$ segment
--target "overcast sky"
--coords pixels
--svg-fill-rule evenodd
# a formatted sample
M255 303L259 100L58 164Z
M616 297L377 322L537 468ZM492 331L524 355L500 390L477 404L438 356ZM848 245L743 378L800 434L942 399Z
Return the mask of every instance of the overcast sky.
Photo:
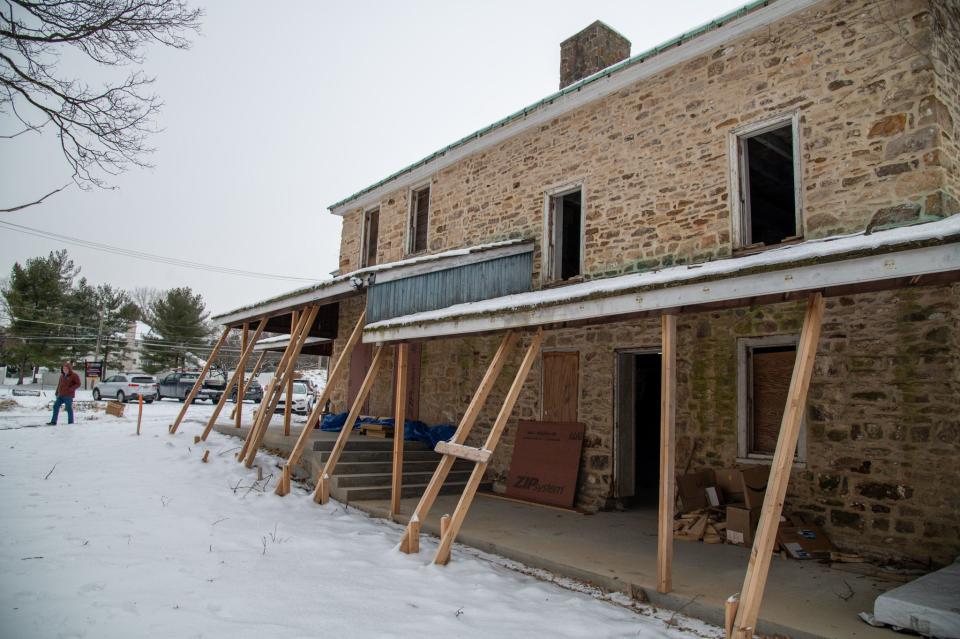
M325 207L442 147L545 96L559 88L559 42L599 18L630 39L634 55L743 4L728 0L592 1L290 2L264 9L263 3L221 1L204 3L203 31L188 51L149 49L144 71L157 77L155 89L165 104L156 124L165 130L152 138L154 169L134 169L112 180L117 189L85 191L72 187L37 207L0 215L0 219L79 238L202 263L308 278L324 278L337 267L341 223ZM0 276L7 278L14 262L66 247L91 283L108 283L124 288L189 286L201 293L214 314L301 286L301 283L231 276L137 260L0 229ZM0 207L31 200L68 181L70 173L51 134L0 141ZM0 114L0 133L12 133L15 124ZM95 85L102 77L83 77Z

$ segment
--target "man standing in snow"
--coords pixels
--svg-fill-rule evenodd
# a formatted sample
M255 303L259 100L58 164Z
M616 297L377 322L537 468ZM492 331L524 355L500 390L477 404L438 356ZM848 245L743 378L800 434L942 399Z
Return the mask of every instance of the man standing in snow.
M61 376L56 391L56 399L54 403L52 418L48 425L56 425L61 405L66 408L69 424L74 424L74 418L73 407L72 405L76 390L81 386L79 376L73 370L70 362L64 362L61 371Z

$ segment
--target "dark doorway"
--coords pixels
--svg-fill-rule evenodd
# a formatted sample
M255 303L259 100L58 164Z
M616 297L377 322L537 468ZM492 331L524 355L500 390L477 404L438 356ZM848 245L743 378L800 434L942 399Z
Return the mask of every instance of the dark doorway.
M621 352L617 355L618 374L617 413L617 495L625 506L645 508L658 506L659 487L661 353Z

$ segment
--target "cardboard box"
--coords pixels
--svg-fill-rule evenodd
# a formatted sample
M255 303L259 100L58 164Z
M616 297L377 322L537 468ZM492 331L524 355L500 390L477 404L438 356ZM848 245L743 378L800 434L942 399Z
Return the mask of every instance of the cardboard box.
M743 469L730 468L715 471L715 481L729 502L743 503L747 508L752 509L761 508L770 472L769 466L757 466Z
M804 525L795 527L780 527L777 534L777 541L791 558L799 559L829 558L832 551L837 550L819 527L812 525Z
M688 512L707 507L708 503L706 489L716 485L714 470L708 469L680 476L677 480L677 487L681 502L681 512Z
M732 504L727 506L726 513L726 538L729 543L746 546L752 546L760 514L760 508L747 508L745 504Z

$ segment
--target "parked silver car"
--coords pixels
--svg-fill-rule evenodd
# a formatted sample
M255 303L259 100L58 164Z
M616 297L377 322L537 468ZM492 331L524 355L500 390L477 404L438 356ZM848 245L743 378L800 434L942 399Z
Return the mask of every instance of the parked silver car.
M124 373L108 377L99 381L94 385L93 396L96 401L103 398L114 399L120 402L135 400L142 396L145 403L152 403L158 396L158 387L155 377L142 373Z

